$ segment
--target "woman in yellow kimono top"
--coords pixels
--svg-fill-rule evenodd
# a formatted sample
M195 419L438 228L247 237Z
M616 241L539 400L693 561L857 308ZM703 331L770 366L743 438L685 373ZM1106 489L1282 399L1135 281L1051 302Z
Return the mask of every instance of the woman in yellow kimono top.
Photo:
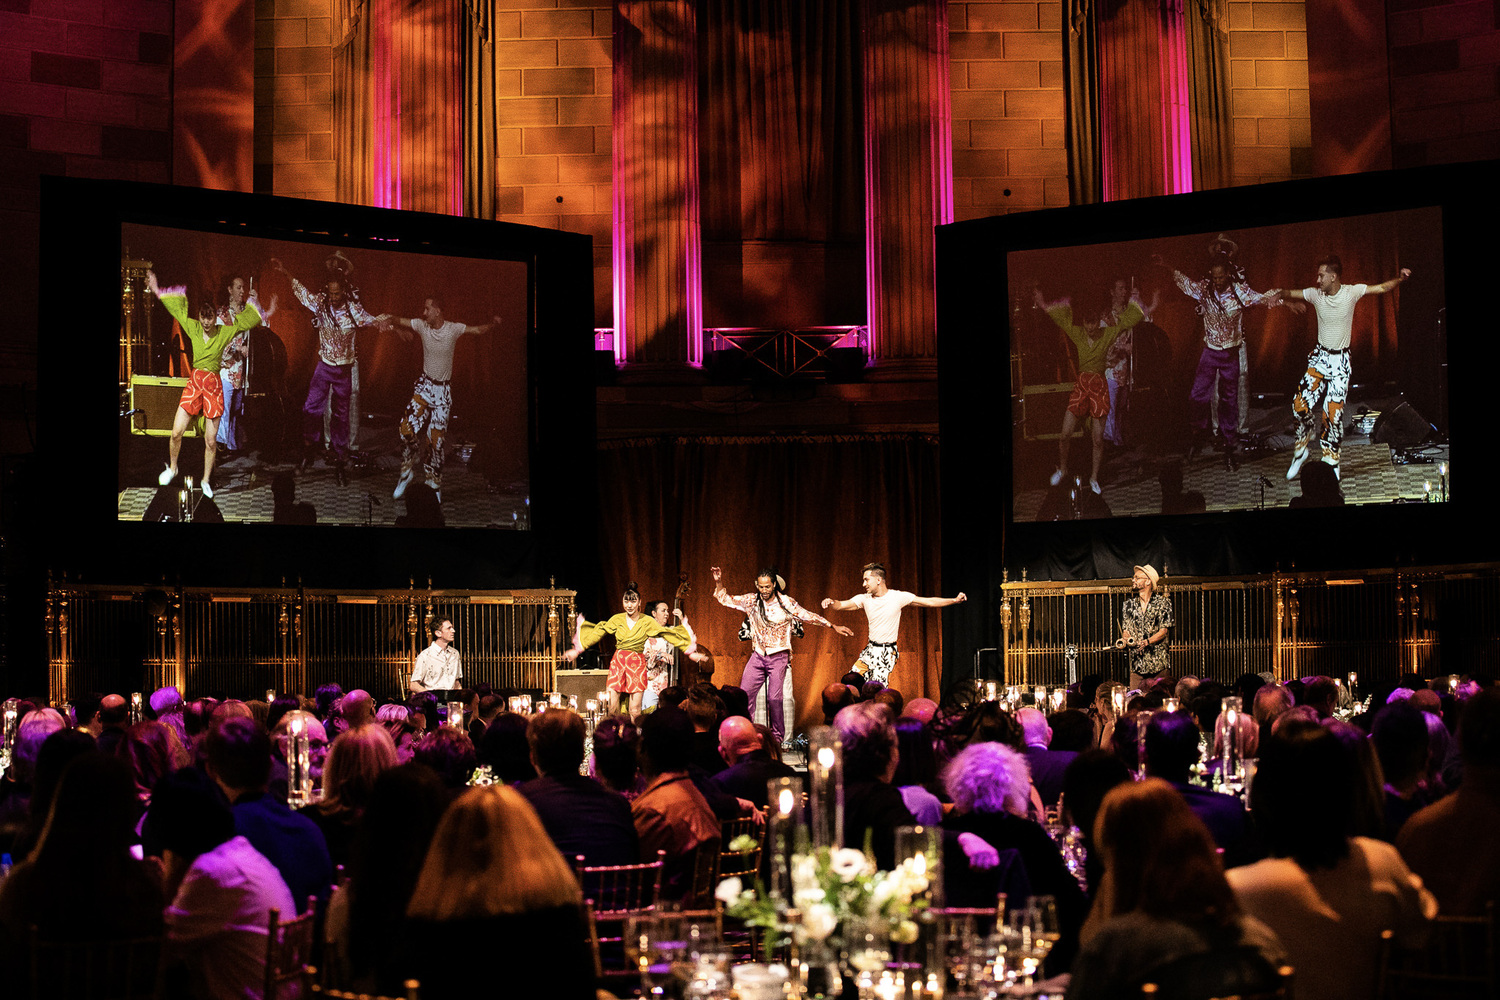
M622 602L624 611L600 623L586 622L582 614L578 615L573 647L563 654L563 659L571 664L585 649L594 646L606 635L614 635L617 648L609 664L608 687L613 703L621 693L628 695L629 712L633 718L640 714L644 692L647 685L647 664L644 652L647 639L660 636L696 662L705 662L708 656L696 650L696 643L691 631L684 626L666 626L644 613L636 584L632 582L625 589ZM618 706L610 704L611 711Z

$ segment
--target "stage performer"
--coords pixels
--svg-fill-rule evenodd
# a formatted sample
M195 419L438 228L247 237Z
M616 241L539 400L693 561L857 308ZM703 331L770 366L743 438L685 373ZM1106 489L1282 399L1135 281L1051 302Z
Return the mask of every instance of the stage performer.
M651 711L659 702L660 692L674 682L674 671L676 664L673 646L668 640L658 635L647 639L643 648L646 665L647 682L642 704L642 711ZM660 600L646 603L649 616L662 626L667 626L674 614L696 644L696 636L681 609L673 609L670 602Z
M1213 403L1217 377L1219 397L1218 419L1225 467L1231 471L1239 469L1237 453L1242 346L1244 342L1243 317L1245 310L1254 305L1276 306L1281 301L1251 288L1239 266L1233 262L1225 248L1236 246L1221 235L1210 247L1210 262L1206 277L1194 279L1166 264L1160 255L1153 255L1153 262L1171 270L1174 282L1181 291L1198 303L1196 309L1202 321L1203 348L1199 358L1190 395L1194 433L1193 446L1195 452L1209 436L1209 410Z
M426 691L447 691L459 688L462 671L460 653L452 646L455 636L455 627L450 619L442 618L429 621L432 643L417 656L409 683L409 690L414 694Z
M250 337L249 330L242 330L235 335L224 349L220 362L220 372L224 401L224 411L220 421L217 442L227 451L234 451L243 447L239 431L239 420L243 415L245 402L243 392ZM219 326L232 326L245 303L247 286L244 279L237 275L229 275L224 280L227 303L219 309L216 321ZM268 324L276 308L277 298L273 295L261 318L263 324Z
M762 685L766 688L769 725L778 743L785 738L784 685L791 661L793 633L797 622L807 622L830 628L847 637L854 635L847 627L835 625L819 615L804 608L785 592L785 580L772 568L762 569L755 578L755 593L731 596L721 582L721 568L716 565L710 569L715 583L714 597L721 604L739 611L747 616L750 627L752 652L746 663L739 686L745 691L752 709Z
M908 605L926 608L941 608L964 602L968 599L962 591L955 598L919 597L907 591L892 590L887 587L885 567L879 563L870 563L864 567L862 577L864 592L846 601L824 598L821 607L840 611L865 610L868 622L868 638L866 646L851 669L883 684L887 684L898 657L897 642L902 609Z
M287 271L279 259L271 258L271 267L288 276L297 299L312 313L319 340L319 359L312 376L303 410L304 468L311 462L314 448L322 438L323 411L331 393L332 399L332 422L329 434L339 486L347 483L347 457L349 440L349 412L352 387L352 367L356 359L356 334L359 327L375 326L377 318L366 310L359 298L358 290L350 284L354 265L340 252L336 252L324 262L329 274L320 293L314 294Z
M148 270L146 274L149 288L183 329L193 347L192 370L176 410L169 445L169 463L158 479L160 485L167 486L178 476L178 461L183 437L193 416L200 414L204 417L204 469L201 483L203 494L211 500L213 491L210 481L216 456L218 424L224 409L220 364L225 348L239 332L253 328L261 322L262 314L252 288L249 298L227 326L216 321L216 311L210 302L201 302L197 319L189 315L185 286L161 289L154 271Z
M1354 306L1363 296L1388 293L1412 275L1410 268L1401 268L1397 277L1378 284L1342 284L1341 261L1337 255L1329 255L1318 263L1316 286L1303 289L1274 290L1272 296L1311 303L1317 318L1318 341L1308 358L1307 369L1300 382L1292 404L1297 426L1297 437L1293 459L1286 474L1288 480L1295 479L1307 458L1312 439L1317 429L1320 406L1325 421L1320 439L1321 460L1339 473L1340 447L1343 434L1343 413L1352 370L1349 351L1351 341Z
M440 497L443 455L443 443L452 407L451 383L455 345L464 334L484 334L499 328L502 318L494 316L490 324L472 325L443 320L441 299L428 297L421 317L408 320L387 315L377 317L382 329L399 328L407 339L413 331L421 337L423 348L423 372L417 379L399 427L403 448L402 469L392 496L401 498L420 468L426 484Z
M637 585L629 583L622 596L623 612L599 623L588 623L580 613L577 618L573 647L563 654L563 660L572 664L585 649L596 645L606 634L615 636L616 650L610 662L607 688L614 703L622 693L628 696L628 708L632 718L640 715L647 677L647 663L644 654L645 643L648 638L661 636L695 662L707 662L707 656L696 649L696 640L685 626L666 626L643 612ZM618 706L612 703L607 710L613 712Z
M1099 477L1103 454L1105 420L1110 412L1108 386L1104 375L1108 350L1120 335L1144 319L1144 310L1138 299L1138 288L1130 288L1130 300L1113 326L1090 327L1074 324L1071 301L1064 299L1048 305L1039 287L1034 289L1034 301L1037 308L1043 309L1076 347L1078 375L1062 422L1058 467L1049 480L1055 487L1067 477L1071 439L1079 420L1087 416L1092 418L1092 458L1090 488L1096 494L1102 493Z
M1156 592L1160 576L1153 567L1147 564L1134 566L1132 585L1137 595L1126 599L1123 606L1121 639L1115 644L1130 651L1130 686L1136 689L1142 688L1146 679L1159 675L1168 668L1169 632L1174 623L1170 602L1165 595Z

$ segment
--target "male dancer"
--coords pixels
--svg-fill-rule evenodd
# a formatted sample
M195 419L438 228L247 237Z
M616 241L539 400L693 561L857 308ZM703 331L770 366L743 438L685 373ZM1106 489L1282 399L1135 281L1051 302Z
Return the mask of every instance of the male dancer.
M868 643L851 669L883 684L887 684L898 657L897 642L902 608L908 605L929 608L941 608L964 602L968 599L962 591L955 598L920 597L908 592L887 588L885 568L881 563L871 563L864 566L862 578L864 592L846 601L824 598L822 608L842 611L861 609L865 611L868 621Z
M1059 447L1059 464L1049 483L1055 487L1067 477L1070 443L1079 420L1086 416L1092 417L1092 458L1090 487L1095 494L1102 494L1099 477L1103 456L1104 426L1110 407L1107 383L1104 375L1107 352L1119 335L1144 320L1144 312L1138 301L1138 290L1131 288L1131 301L1125 307L1117 323L1111 326L1095 327L1074 324L1072 304L1066 299L1048 305L1039 287L1033 290L1036 308L1043 309L1074 345L1077 351L1078 376L1063 417Z
M721 568L715 565L711 570L715 585L714 596L717 601L746 615L750 624L753 651L746 664L739 687L745 690L752 708L763 684L767 691L767 714L772 731L778 743L785 738L784 683L791 659L791 643L794 621L809 622L833 629L841 635L852 638L852 629L833 624L821 616L805 609L794 599L784 593L785 581L772 569L762 570L756 577L754 594L731 596L721 582Z
M1216 376L1218 380L1219 400L1218 423L1223 441L1224 465L1230 472L1239 468L1237 451L1241 348L1244 341L1243 316L1245 310L1254 305L1278 306L1281 300L1250 289L1241 269L1222 251L1211 254L1207 278L1191 279L1179 270L1171 269L1174 281L1183 293L1198 302L1197 311L1201 317L1204 346L1199 358L1190 397L1193 409L1194 449L1207 437ZM1169 267L1159 255L1153 255L1153 261L1163 267Z
M244 410L244 398L243 393L245 369L249 352L249 330L242 330L235 335L224 349L220 362L221 366L220 374L224 399L224 412L220 421L217 442L229 452L241 448L238 424ZM219 311L216 320L219 326L233 326L235 317L243 307L246 295L245 279L237 275L230 275L224 279L227 302ZM274 295L261 318L263 323L268 323L276 308L276 299Z
M1297 438L1293 459L1286 474L1288 480L1295 479L1307 458L1310 444L1317 427L1319 407L1323 409L1324 425L1320 440L1321 460L1338 474L1343 426L1342 414L1352 372L1349 353L1354 306L1364 295L1388 293L1412 275L1410 268L1401 268L1397 277L1375 285L1341 283L1341 259L1336 254L1319 261L1316 286L1303 289L1273 290L1273 296L1310 302L1317 317L1318 341L1308 358L1307 370L1300 382L1292 405L1297 424Z
M336 252L324 263L330 273L321 293L314 294L287 272L280 259L271 258L271 266L287 276L298 299L313 315L319 338L319 360L312 376L303 410L304 467L310 462L313 448L321 439L324 408L331 392L333 402L330 442L336 461L336 474L339 485L345 485L349 430L349 408L352 385L352 366L356 359L356 333L358 327L374 325L378 320L359 301L358 292L347 284L353 266L341 252Z
M441 299L428 297L421 317L408 320L386 314L378 317L382 330L398 326L406 339L414 331L421 337L423 348L423 372L417 379L399 428L403 444L403 460L401 474L393 493L394 498L401 498L414 478L419 463L426 483L440 497L443 456L443 443L451 411L452 398L450 385L452 376L454 351L458 338L466 334L484 334L499 328L502 318L494 316L491 323L477 326L443 320Z
M176 409L169 446L169 464L158 478L160 486L169 485L178 476L178 461L183 437L192 417L201 413L205 421L204 444L204 469L201 483L203 494L211 500L213 491L210 481L216 456L219 419L224 411L224 399L219 367L224 350L238 332L252 328L261 322L261 313L252 288L249 302L245 303L229 325L218 325L212 302L201 302L197 319L189 315L185 286L161 289L154 271L148 270L146 274L148 286L183 329L193 347L192 371Z

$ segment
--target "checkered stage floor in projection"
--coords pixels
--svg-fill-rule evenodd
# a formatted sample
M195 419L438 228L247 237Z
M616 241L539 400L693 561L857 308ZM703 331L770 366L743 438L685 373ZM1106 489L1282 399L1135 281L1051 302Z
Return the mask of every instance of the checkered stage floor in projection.
M296 474L296 501L314 505L319 524L364 525L393 525L397 517L406 513L405 500L393 499L392 493L399 476L399 459L385 454L363 466L350 465L347 487L338 485L334 466L320 459L307 469ZM518 520L527 517L525 499L520 490L493 490L485 477L450 457L443 469L442 508L447 526L515 528ZM219 465L214 474L214 500L226 521L270 521L273 508L271 485L274 475L295 466L262 464L252 456L237 456ZM122 520L141 520L156 491L155 485L124 488L118 496L118 517Z
M1262 476L1270 483L1264 487L1264 507L1285 509L1292 498L1302 494L1300 481L1287 482L1285 475L1293 454L1289 436L1285 446L1243 455L1238 471L1227 470L1221 453L1210 450L1188 461L1182 456L1167 456L1173 460L1182 459L1183 490L1203 493L1208 512L1256 509L1262 505ZM1422 500L1426 494L1424 483L1431 482L1433 501L1438 499L1440 487L1438 463L1448 461L1447 446L1424 449L1434 462L1394 465L1388 445L1372 443L1367 436L1350 432L1341 447L1341 488L1347 505ZM1162 510L1162 491L1156 474L1163 460L1127 450L1107 459L1101 472L1102 498L1115 515L1153 514ZM1019 521L1035 520L1049 491L1044 472L1035 483L1017 483L1015 519ZM1080 439L1074 443L1074 464L1087 460L1087 444ZM1318 461L1316 446L1308 462ZM1087 466L1071 470L1075 474L1087 471Z

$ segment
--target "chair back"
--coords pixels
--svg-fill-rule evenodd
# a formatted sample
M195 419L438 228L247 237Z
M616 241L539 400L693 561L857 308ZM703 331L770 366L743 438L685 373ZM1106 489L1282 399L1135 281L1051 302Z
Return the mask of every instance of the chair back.
M719 879L721 853L719 842L710 840L697 846L694 851L688 888L680 904L686 909L695 910L710 908L715 905L715 892Z
M655 907L660 895L666 852L658 850L655 862L618 866L586 866L582 855L576 856L574 867L585 899L590 901L598 920L621 919L625 914L649 910Z
M1213 948L1167 962L1150 971L1140 982L1140 995L1158 1000L1283 1000L1290 996L1293 969L1290 965L1275 966L1255 948L1247 946Z
M279 1000L283 995L295 997L305 992L304 969L312 962L317 912L317 900L309 897L305 913L283 922L279 909L269 910L263 997L267 1000ZM298 981L304 988L300 990L289 989L287 984Z
M30 928L30 996L42 1000L148 1000L162 994L161 960L163 936L80 942L42 940L36 926Z
M727 849L729 844L736 838L743 835L748 835L763 843L764 839L764 826L756 823L754 817L745 817L726 820L721 823L721 841L722 849Z
M309 984L309 995L317 997L325 997L331 1000L419 1000L420 985L418 980L409 979L404 982L404 992L400 997L350 992L326 987L320 984L318 971L316 967L309 965L302 970L303 979Z
M1392 930L1383 932L1378 996L1382 998L1438 998L1495 997L1500 989L1500 979L1497 975L1494 904L1491 900L1481 916L1437 916L1432 922L1427 946L1419 951L1401 952L1396 949Z
M717 882L732 877L739 877L745 886L753 885L760 872L764 846L764 835L755 829L753 820L732 820L723 824L719 848ZM744 832L756 838L756 847L748 852L731 851L728 846ZM742 824L749 824L752 829L734 832Z

